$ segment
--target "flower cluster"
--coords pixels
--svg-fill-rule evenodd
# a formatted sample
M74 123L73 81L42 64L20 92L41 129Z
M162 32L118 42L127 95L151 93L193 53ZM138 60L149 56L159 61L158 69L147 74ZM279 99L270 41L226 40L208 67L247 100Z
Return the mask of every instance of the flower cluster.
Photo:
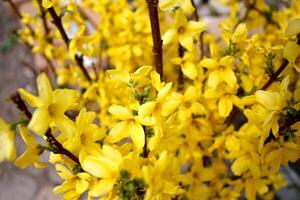
M17 166L24 168L32 164L39 169L53 164L62 180L62 184L54 188L54 193L63 194L63 199L77 199L84 195L91 199L190 199L238 199L243 197L253 200L258 196L264 199L273 199L275 191L287 184L278 169L300 158L300 17L300 3L296 0L274 7L269 6L264 0L220 0L231 12L220 24L220 35L214 34L198 13L197 4L192 0L116 0L83 1L33 0L33 4L39 14L33 15L19 12L23 26L18 33L20 41L29 45L33 52L44 57L49 69L37 76L37 93L19 89L12 99L26 118L10 124L0 119L0 162L6 160L14 161ZM16 155L14 144L15 134L20 134L28 149L21 155ZM48 162L40 162L39 157L46 151L50 152Z

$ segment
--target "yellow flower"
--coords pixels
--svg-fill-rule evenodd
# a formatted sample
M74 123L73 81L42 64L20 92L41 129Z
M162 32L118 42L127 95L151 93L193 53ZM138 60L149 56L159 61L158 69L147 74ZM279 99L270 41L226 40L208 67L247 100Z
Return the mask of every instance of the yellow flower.
M38 107L33 114L32 118L29 123L28 127L36 133L40 135L44 135L45 133L52 124L56 126L60 131L70 134L74 133L74 128L73 123L64 113L69 110L74 106L76 102L78 97L78 93L74 90L64 89L57 89L53 91L50 83L48 77L43 73L37 77L37 81L39 96L35 96L29 93L23 89L19 89L22 99L26 101L31 107Z
M65 166L61 164L56 164L55 167L58 174L64 181L61 185L57 186L52 190L56 194L63 194L63 199L78 199L82 194L88 190L90 186L95 180L90 174L83 172L78 173L75 175Z
M109 112L117 119L121 120L122 121L113 126L107 138L107 141L113 143L118 142L127 137L130 136L134 145L137 149L137 150L141 150L143 147L145 143L145 135L143 126L140 123L140 121L138 117L133 115L134 114L131 113L135 111L130 112L126 107L124 107L117 105L113 105L109 108Z
M194 55L191 53L185 53L185 55L181 58L182 57L178 57L171 59L171 61L173 64L180 65L182 71L184 75L193 80L195 80L198 74L197 68L193 62Z
M16 155L16 151L14 145L14 139L15 133L11 130L9 125L1 118L0 119L0 159L0 163L4 161L5 160L10 160L10 161L14 160Z
M207 83L209 87L213 88L211 89L216 89L219 84L223 82L224 82L229 86L234 89L237 85L237 79L233 70L233 67L234 57L230 56L225 56L220 59L219 62L213 59L207 58L202 60L200 64L210 70Z
M108 145L103 145L101 152L98 154L92 155L88 155L82 152L79 158L81 165L84 171L85 171L100 179L91 188L90 195L94 197L98 197L104 195L108 193L112 190L114 185L118 179L119 175L120 167L122 160L122 156L120 152L116 149Z
M165 179L163 175L168 172L168 166L172 161L166 151L165 151L160 154L159 159L155 161L154 166L150 166L150 165L142 167L142 171L143 177L148 187L144 198L146 200L161 198L164 195L166 195L166 199L169 195L169 198L174 195L183 193L184 190L182 189L175 183Z
M41 162L38 162L39 157L41 153L41 150L36 142L34 138L26 127L20 126L18 126L18 128L23 140L25 143L27 147L26 151L19 157L15 160L15 163L18 167L23 168L27 167L28 165L33 164L38 168L41 168L46 166L46 164Z
M188 21L182 11L182 10L178 9L176 12L175 20L171 29L170 29L162 36L163 44L168 45L166 44L173 43L178 43L188 50L190 51L193 50L194 46L194 38L197 36L206 29L206 25L204 22L196 21Z
M63 133L60 135L58 139L63 142L64 147L65 147L73 152L78 152L82 150L84 150L88 152L93 151L93 149L97 149L99 145L97 142L98 142L104 137L106 132L106 128L101 128L95 124L93 124L93 120L94 121L96 117L96 113L92 112L88 112L87 113L86 108L82 108L79 114L76 118L75 125L74 123L76 130L75 134L73 137L69 137Z

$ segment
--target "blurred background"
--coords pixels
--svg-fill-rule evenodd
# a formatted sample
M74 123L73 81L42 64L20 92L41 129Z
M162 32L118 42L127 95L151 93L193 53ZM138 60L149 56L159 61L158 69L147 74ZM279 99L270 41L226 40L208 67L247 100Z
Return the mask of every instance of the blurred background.
M8 101L9 96L14 93L21 87L31 91L35 89L35 66L42 68L44 64L37 58L33 56L26 46L18 43L16 32L19 26L18 19L6 2L2 1L0 3L0 116L7 121L13 121L17 119L19 115L18 111L13 104ZM0 164L0 200L52 200L61 199L61 197L53 194L51 190L62 182L55 172L53 166L43 169L36 169L33 167L29 167L23 170L18 168L11 163L5 162ZM281 169L290 184L287 187L279 191L277 195L277 199L300 200L300 184L299 171L300 161L292 166ZM222 20L222 15L226 14L227 10L223 7L210 1L210 3L200 7L201 16L205 15L205 21L210 25L209 28L216 33L219 22ZM26 0L14 0L17 4L22 5L22 9L30 13L33 12L28 4ZM17 135L16 142L18 156L26 148L21 139ZM47 159L47 154L43 153L44 159ZM270 3L276 3L276 0L271 0ZM205 0L201 3L207 3Z

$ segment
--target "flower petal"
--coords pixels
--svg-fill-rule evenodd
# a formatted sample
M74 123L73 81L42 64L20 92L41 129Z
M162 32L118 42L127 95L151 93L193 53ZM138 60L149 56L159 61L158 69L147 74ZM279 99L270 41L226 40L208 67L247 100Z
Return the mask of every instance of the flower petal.
M51 119L49 115L48 111L46 108L42 107L43 108L38 108L34 113L28 125L28 128L32 130L37 134L40 135L44 135L49 127L50 122L51 124Z
M142 126L143 125L141 125L137 123L132 123L130 131L131 138L135 147L139 150L141 150L143 147L145 143L145 135L144 130Z

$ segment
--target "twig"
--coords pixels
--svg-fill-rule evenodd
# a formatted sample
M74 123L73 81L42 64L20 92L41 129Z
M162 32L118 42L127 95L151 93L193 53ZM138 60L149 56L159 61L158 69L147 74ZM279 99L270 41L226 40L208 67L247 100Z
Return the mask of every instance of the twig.
M289 61L288 60L284 58L281 65L271 78L268 80L269 81L265 83L261 89L261 90L265 90L268 89L268 88L272 83L278 79L278 77L281 73L286 67L289 63Z
M178 82L178 86L179 90L182 90L183 88L183 84L184 82L182 70L181 67L183 66L179 66ZM183 49L182 45L178 44L178 56L181 58L183 58L184 54L184 47Z
M15 13L18 17L20 19L22 19L22 17L21 13L15 3L10 0L5 0L3 1L7 1L12 8ZM55 76L56 74L56 72L53 64L51 60L49 60L45 54L42 54L42 56L46 61L50 69L53 73ZM34 37L35 35L34 31L33 30L30 25L26 24L25 26L29 29L31 36ZM29 49L33 49L34 47L28 43L25 44L27 45Z
M52 130L48 129L45 135L49 140L57 149L59 153L60 154L64 154L76 163L80 165L79 159L72 153L68 150L64 148L60 142L58 142L51 132L51 131ZM32 115L28 109L25 103L22 99L19 93L18 92L11 96L11 98L12 100L20 111L30 120L32 117Z
M32 117L32 115L28 109L26 105L22 99L19 93L17 91L15 94L11 95L10 99L13 101L21 113L25 115L28 119L31 119Z
M201 32L199 37L200 47L200 58L201 60L204 56L204 41L203 43L204 35L205 31L204 31L202 32ZM196 21L200 20L199 19L198 8L195 3L194 0L191 0L191 2L194 8L194 11L193 16Z
M59 31L67 47L68 49L69 47L69 43L70 41L68 37L64 28L63 27L61 17L59 17L53 7L49 7L48 10L53 20L54 25L55 24ZM84 66L83 61L83 57L78 55L75 55L75 61L76 61L78 65L85 77L90 83L92 80L85 67Z
M147 140L146 129L144 125L143 128L145 135L145 143L143 147L143 157L146 158L148 157L149 153L148 149Z
M160 75L163 79L163 69L162 50L162 43L160 29L158 13L158 6L159 0L146 0L148 8L151 26L153 43L153 52L155 59L156 70Z
M51 132L49 128L45 134L46 136L51 144L52 144L58 149L59 153L59 154L63 154L70 158L72 160L76 163L80 165L79 159L72 153L68 150L64 148L60 142L56 140L56 139Z

